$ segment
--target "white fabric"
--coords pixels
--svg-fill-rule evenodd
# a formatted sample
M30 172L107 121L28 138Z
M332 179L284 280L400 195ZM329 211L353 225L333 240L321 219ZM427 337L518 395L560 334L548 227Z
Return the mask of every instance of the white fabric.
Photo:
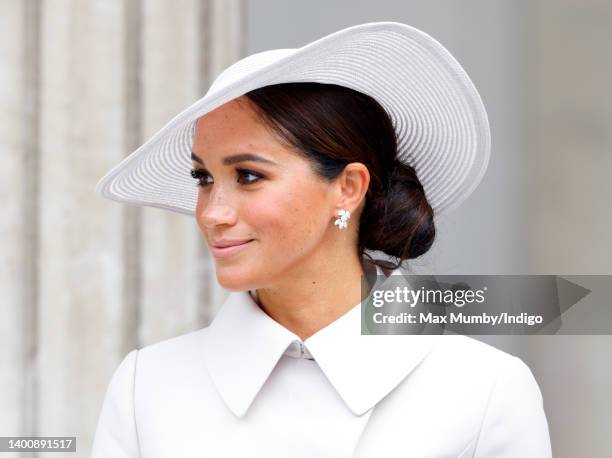
M198 118L220 106L254 89L275 84L293 82L314 82L344 86L366 94L378 101L389 114L397 134L399 159L414 167L436 216L455 208L469 196L481 180L488 165L491 140L487 113L477 90L464 69L443 45L421 30L398 22L372 22L345 28L298 48L274 49L246 56L225 69L214 81L206 95L178 114L142 145L104 175L95 188L99 196L120 202L155 207L190 215L194 215L197 199L197 187L190 173L192 166L191 153L195 123Z
M211 326L127 353L111 379L99 417L93 445L92 458L249 457L281 458L346 457L360 458L383 457L519 457L542 458L552 456L548 428L540 390L529 368L518 358L471 338L458 335L427 336L361 335L360 304L329 325L303 341L263 312L248 291L230 293Z

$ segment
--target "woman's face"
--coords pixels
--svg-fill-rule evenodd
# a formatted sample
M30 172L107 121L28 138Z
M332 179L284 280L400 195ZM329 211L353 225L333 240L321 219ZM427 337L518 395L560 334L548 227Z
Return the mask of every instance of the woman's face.
M333 220L339 196L339 188L320 179L314 174L306 161L280 143L257 118L247 99L240 97L201 117L196 124L193 152L202 163L192 157L194 169L201 170L198 180L204 187L199 187L195 218L215 260L217 278L222 287L235 291L266 287L281 281L288 272L301 272L304 263L310 259L324 259L325 250L334 248ZM222 250L217 252L212 246L220 239L229 239L234 241L251 240L237 251ZM239 156L244 154L255 155L260 161Z

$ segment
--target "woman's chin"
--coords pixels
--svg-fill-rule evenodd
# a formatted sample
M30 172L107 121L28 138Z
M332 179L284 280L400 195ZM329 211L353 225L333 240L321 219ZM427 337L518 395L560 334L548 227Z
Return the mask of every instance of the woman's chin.
M220 286L229 291L243 291L251 289L251 284L250 277L240 272L241 269L237 267L219 267L216 272L217 276L217 280Z

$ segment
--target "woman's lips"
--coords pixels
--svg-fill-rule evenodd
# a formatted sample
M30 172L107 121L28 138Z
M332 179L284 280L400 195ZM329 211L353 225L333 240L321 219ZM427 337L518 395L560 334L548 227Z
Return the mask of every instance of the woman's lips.
M254 240L249 240L249 241L236 245L229 247L219 248L212 246L210 248L212 253L215 258L224 258L235 254L244 250L249 247L250 243Z

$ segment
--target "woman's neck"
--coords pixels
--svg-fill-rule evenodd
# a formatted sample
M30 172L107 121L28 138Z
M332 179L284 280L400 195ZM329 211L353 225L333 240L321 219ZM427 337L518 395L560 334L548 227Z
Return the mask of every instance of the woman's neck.
M324 327L338 319L362 301L362 283L365 279L361 258L355 255L349 259L340 257L333 259L327 257L325 263L313 263L309 266L300 266L299 271L289 272L278 282L278 286L266 287L257 290L258 302L261 309L274 320L298 336L303 341Z

